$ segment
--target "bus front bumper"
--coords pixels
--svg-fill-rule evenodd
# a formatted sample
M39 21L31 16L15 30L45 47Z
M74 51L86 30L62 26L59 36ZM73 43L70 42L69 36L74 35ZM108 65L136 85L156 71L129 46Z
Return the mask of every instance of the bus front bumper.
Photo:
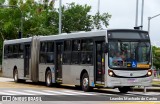
M106 83L106 87L115 87L118 86L116 87L121 86L151 86L152 78L152 77L138 78L116 78L112 77L108 79Z

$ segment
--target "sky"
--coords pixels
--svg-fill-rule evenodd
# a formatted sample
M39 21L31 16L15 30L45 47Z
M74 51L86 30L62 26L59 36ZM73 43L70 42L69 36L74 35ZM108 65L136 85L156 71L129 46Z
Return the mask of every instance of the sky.
M100 13L107 13L107 12L112 15L111 19L110 19L108 28L115 29L124 29L122 28L132 29L135 25L136 4L136 0L100 0ZM148 17L152 17L158 14L160 14L160 0L144 0L144 9L143 26L143 30L148 30ZM151 18L150 32L150 36L152 44L157 46L160 47L160 16L157 17L152 19ZM98 5L98 0L62 0L62 4L65 5L68 3L75 2L75 3L84 5L85 4L92 6L91 12L89 13L94 15L97 11ZM142 0L139 0L139 9L138 22L138 26L142 25L141 24L141 16ZM59 0L56 0L55 5L55 7L59 7Z

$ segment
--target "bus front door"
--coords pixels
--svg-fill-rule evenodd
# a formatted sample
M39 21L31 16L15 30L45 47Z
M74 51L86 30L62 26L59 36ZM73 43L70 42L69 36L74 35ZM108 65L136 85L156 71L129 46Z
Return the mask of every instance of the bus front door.
M63 42L56 42L56 57L55 55L56 59L56 65L55 63L56 71L56 81L57 81L61 82L62 80L62 58L63 46Z
M105 84L102 82L104 82L105 68L105 55L103 49L104 41L98 41L94 43L96 43L95 47L96 46L95 50L96 48L95 55L96 53L95 62L95 74L96 78L95 79L97 84Z
M29 65L30 55L30 51L31 49L30 44L25 44L24 47L24 77L27 77L28 79L29 75Z

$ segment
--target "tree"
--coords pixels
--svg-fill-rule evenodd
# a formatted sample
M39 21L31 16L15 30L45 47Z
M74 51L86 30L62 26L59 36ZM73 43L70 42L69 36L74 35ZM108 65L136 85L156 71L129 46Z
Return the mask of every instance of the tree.
M0 5L4 3L6 1L4 0L0 0Z
M17 8L0 8L0 33L1 37L0 42L0 50L2 53L2 47L3 39L14 39L18 38L18 35L21 27L21 12L22 10L23 18L23 37L27 37L29 34L30 36L37 35L45 35L58 34L59 20L59 13L58 9L53 9L53 3L55 2L50 2L50 0L44 0L44 2L39 2L36 0L7 0L8 5L13 5L19 7L19 9ZM69 33L73 31L90 31L93 29L102 29L103 25L106 27L109 25L108 22L111 17L112 16L107 13L103 13L101 16L100 14L90 15L89 13L91 9L91 6L85 5L81 5L73 3L65 5L62 6L62 32ZM5 0L0 0L0 4L4 4Z
M96 13L95 16L92 16L93 20L93 22L94 28L99 29L103 29L102 27L102 23L105 27L108 27L110 18L112 18L110 17L112 16L107 13L103 13L101 16L100 13Z
M106 28L109 24L108 22L111 17L112 16L107 13L103 13L102 15L98 14L98 13L94 16L87 14L90 12L91 8L91 6L75 4L76 3L72 3L70 4L66 5L68 6L63 6L62 9L62 31L68 33L70 33L72 31L90 31L95 28L98 29L102 29L102 24L104 24ZM56 23L58 23L57 21ZM58 27L58 24L57 25Z
M160 68L160 48L155 46L152 46L152 50L153 62L153 66L157 67L156 68L156 69Z
M91 6L84 5L84 6L73 3L70 4L66 5L68 6L63 6L62 9L62 31L68 33L70 33L72 31L89 31L93 28L92 25L91 15L88 15L89 10L90 12Z
M33 0L25 0L27 1L19 0L9 0L9 4L7 5L13 5L18 6L21 10L23 14L23 23L24 25L23 30L23 34L25 38L28 34L33 35L41 35L58 34L59 20L59 13L58 9L53 9L53 2L49 2L49 0L44 0L44 2L37 2ZM92 15L87 14L91 11L91 6L85 5L81 5L73 3L70 4L62 6L62 32L71 33L69 32L76 31L90 31L95 28L98 29L102 29L102 24L106 27L109 25L108 22L111 17L112 16L107 13L103 13L102 15L98 14ZM20 29L21 15L21 13L19 9L15 8L16 9L10 8L1 8L0 11L0 20L1 27L0 25L1 32L5 39L13 39L18 38L18 34Z
M41 4L34 2L29 2L29 1L25 3L23 7L25 7L22 9L26 12L25 14L25 18L26 18L24 22L25 26L24 24L24 31L25 37L27 34L34 35L46 35L53 34L57 33L55 31L57 27L55 28L53 24L52 26L52 20L51 18L52 14L51 10L52 11L51 5L47 6L43 4L45 4L47 3Z

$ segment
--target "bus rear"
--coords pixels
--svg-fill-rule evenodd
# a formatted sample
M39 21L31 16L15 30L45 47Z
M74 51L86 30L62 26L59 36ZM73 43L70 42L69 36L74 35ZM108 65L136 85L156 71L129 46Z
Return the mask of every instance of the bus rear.
M149 86L151 85L152 77L151 62L151 48L150 39L148 34L146 31L134 30L108 30L107 34L108 36L108 44L109 48L107 61L106 62L107 67L107 72L105 85L109 86L110 87L118 87L121 93L122 92L126 92L131 88L129 87L138 86Z

